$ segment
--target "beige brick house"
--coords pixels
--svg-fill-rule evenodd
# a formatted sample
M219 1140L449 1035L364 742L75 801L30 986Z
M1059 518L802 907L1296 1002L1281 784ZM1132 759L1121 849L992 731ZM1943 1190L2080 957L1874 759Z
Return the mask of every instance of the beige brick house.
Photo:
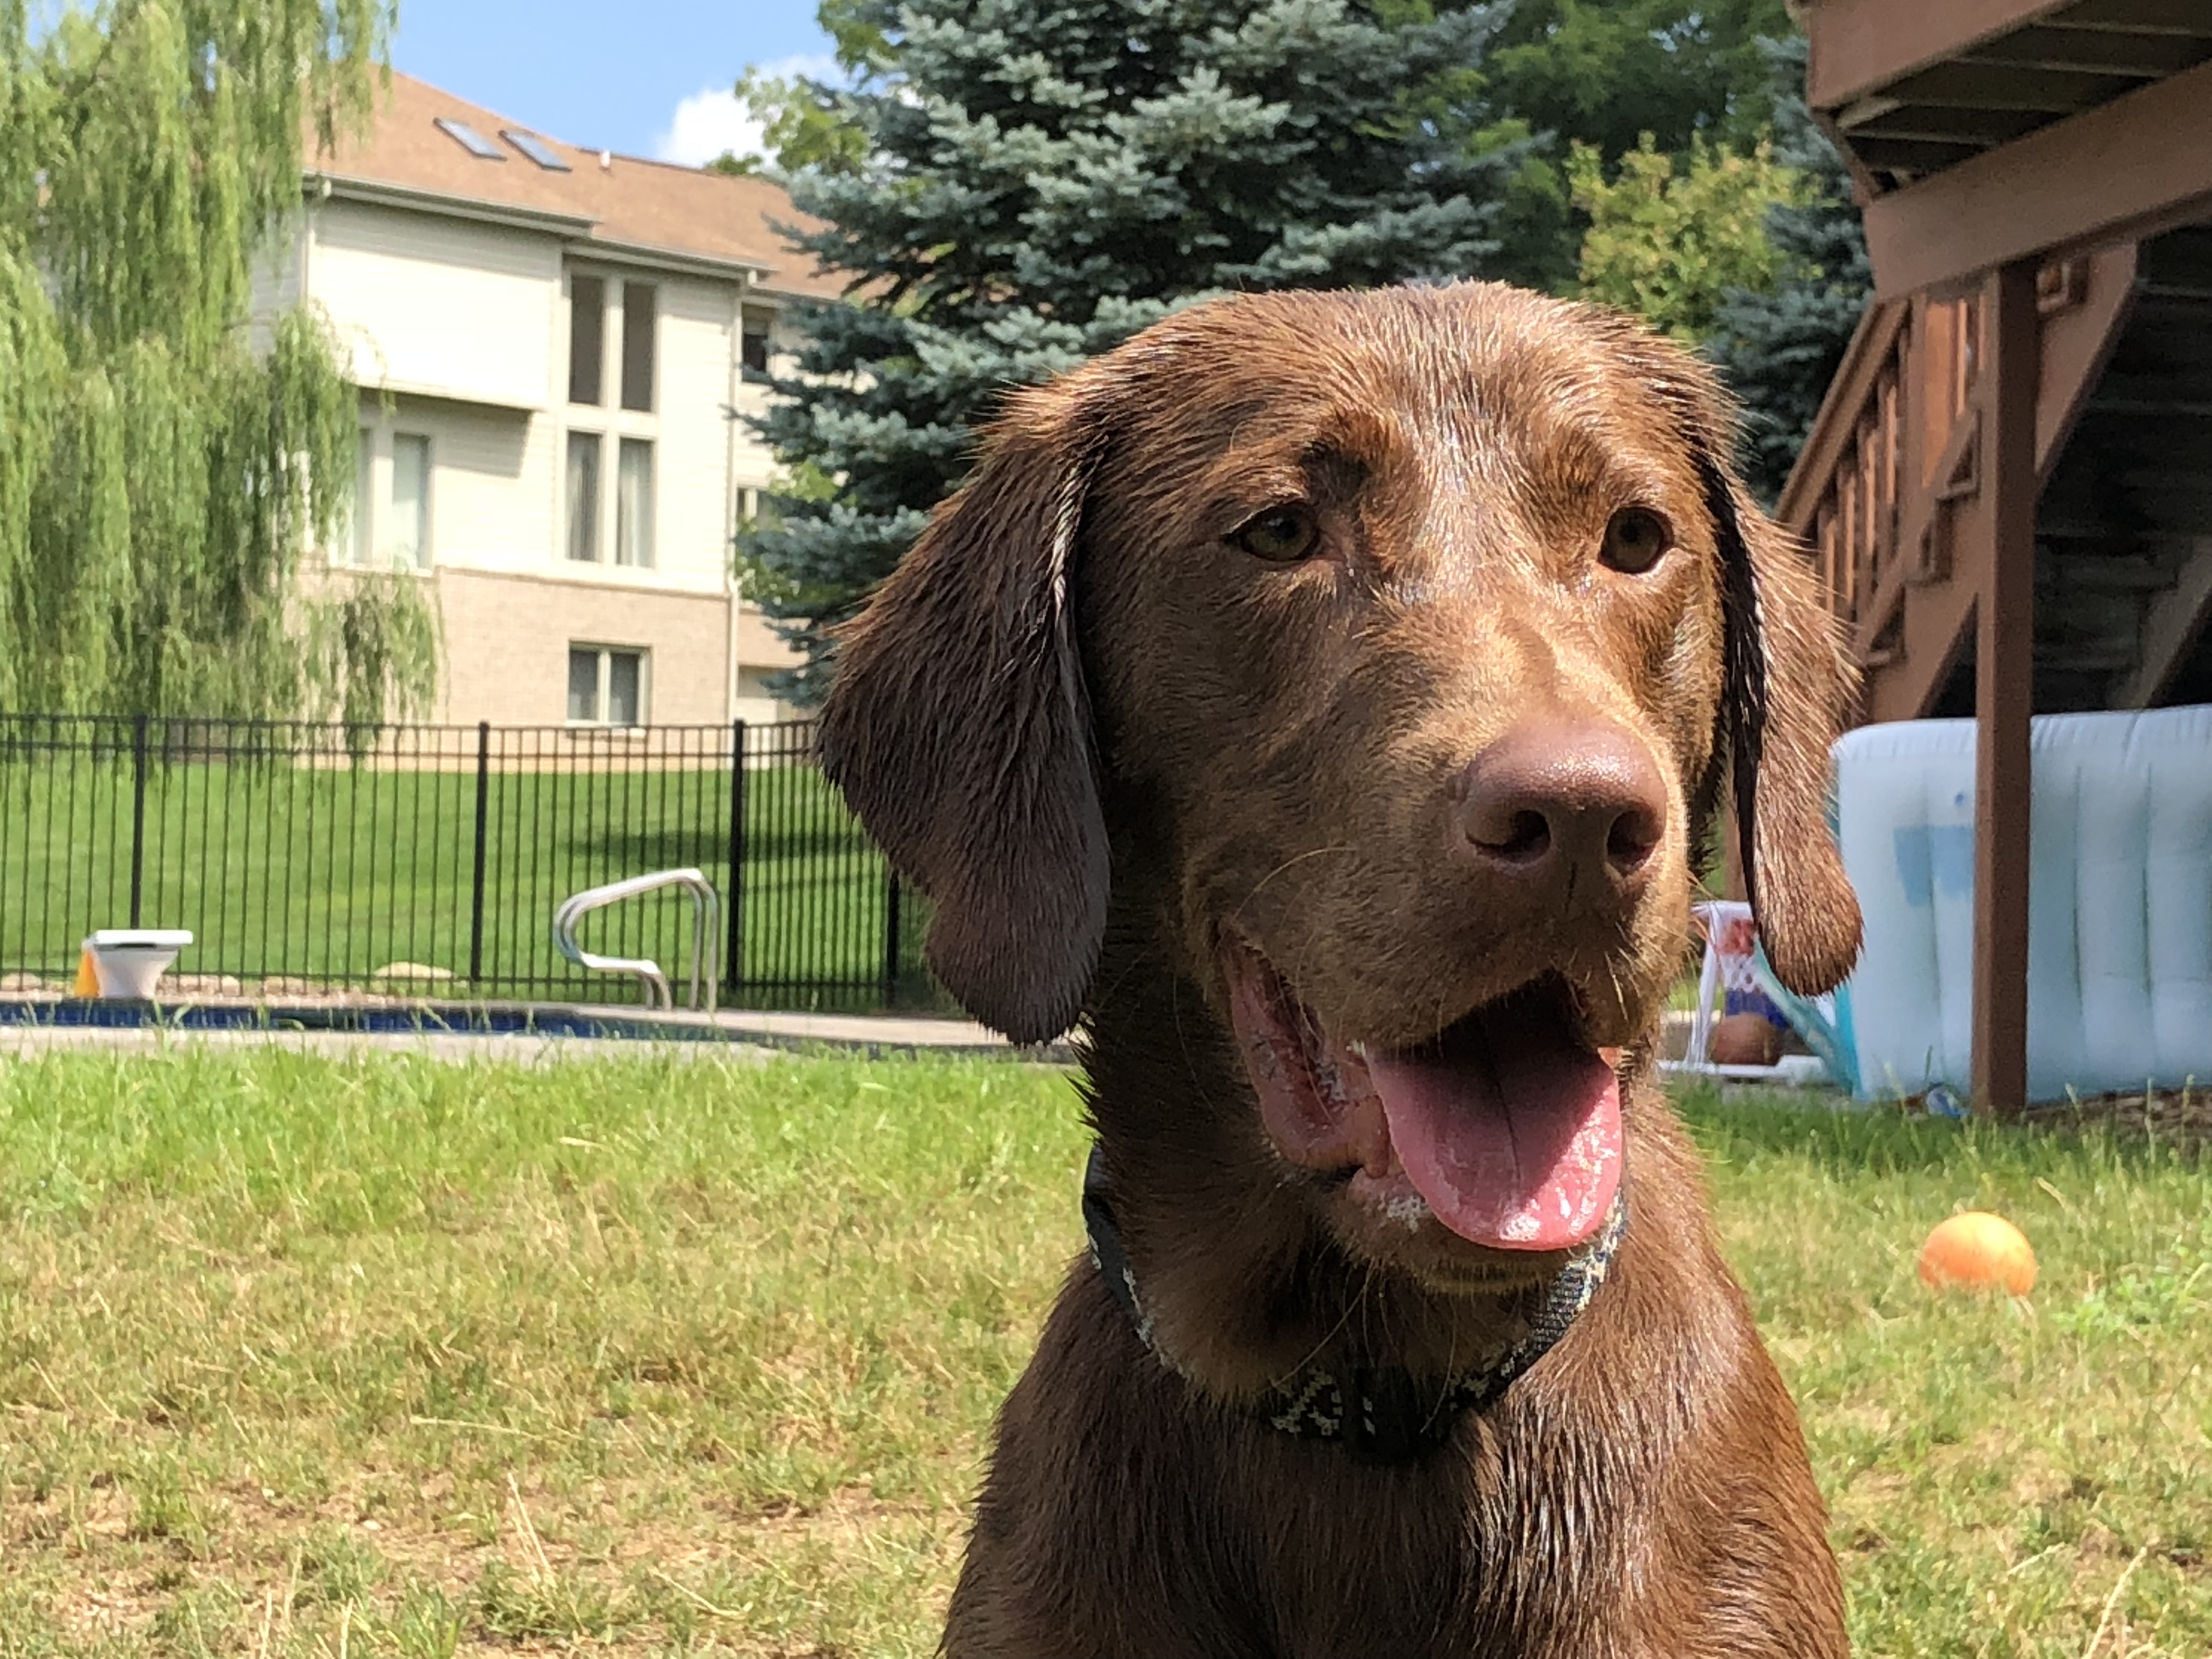
M328 556L332 570L370 566L416 570L435 592L446 653L435 718L463 723L632 726L788 718L762 681L791 658L732 575L730 538L770 480L770 458L733 414L762 407L766 369L786 342L782 308L793 296L836 293L839 285L784 246L770 223L800 219L772 184L563 145L411 78L394 74L364 139L311 160L304 221L264 278L266 303L315 302L336 329L362 392L356 523Z

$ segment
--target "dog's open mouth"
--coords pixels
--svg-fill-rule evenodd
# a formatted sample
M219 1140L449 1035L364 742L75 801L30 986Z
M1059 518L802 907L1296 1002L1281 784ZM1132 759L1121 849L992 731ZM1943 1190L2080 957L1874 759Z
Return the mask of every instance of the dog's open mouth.
M1426 1045L1393 1051L1334 1038L1257 951L1238 949L1227 960L1231 1016L1267 1132L1281 1155L1298 1166L1346 1176L1364 1194L1395 1209L1425 1207L1454 1235L1499 1250L1545 1251L1567 1249L1593 1238L1603 1225L1621 1179L1623 1129L1615 1064L1582 1037L1573 997L1564 982L1548 976L1474 1010Z

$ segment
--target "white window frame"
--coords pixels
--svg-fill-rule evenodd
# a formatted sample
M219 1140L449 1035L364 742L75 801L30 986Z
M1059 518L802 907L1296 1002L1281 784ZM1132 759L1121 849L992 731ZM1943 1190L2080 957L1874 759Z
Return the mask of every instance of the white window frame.
M388 542L381 550L379 567L426 574L435 564L436 445L432 434L393 428L389 435L389 483L381 504L388 509L395 530L399 518L398 446L402 442L420 443L422 465L420 500L416 508L418 544L412 560L402 560L394 544Z
M553 492L556 531L549 550L552 569L580 576L588 569L599 580L643 585L667 567L662 477L665 465L663 411L670 392L665 374L670 278L658 272L637 272L587 263L567 267L563 283L572 295L577 277L592 278L603 283L601 401L597 404L561 403L557 417L561 457ZM651 410L628 410L622 405L623 367L627 358L628 284L654 289ZM580 434L599 445L597 520L589 560L573 559L568 506L568 446ZM632 563L622 561L622 456L625 441L649 446L648 507L641 561Z
M657 277L624 276L619 283L621 319L617 331L621 338L622 354L612 397L608 401L610 406L627 416L650 417L657 415L662 398L659 349L662 341L665 283ZM651 295L649 315L650 337L645 355L646 399L641 406L629 403L629 334L632 289L644 290Z
M774 379L777 350L777 307L748 298L740 301L738 321L738 375L741 384L765 386ZM759 316L767 325L757 336L765 342L763 363L758 368L744 361L744 343L748 331L744 325L750 316Z
M628 569L653 569L658 567L657 536L659 450L657 439L630 434L621 434L616 439L614 538L611 545L613 565ZM642 495L638 524L630 526L636 557L625 557L624 494L627 456L641 453L644 458Z
M349 510L343 522L335 526L332 543L328 551L328 562L335 568L365 568L372 565L375 529L378 466L375 428L367 423L357 428L353 492Z
M609 544L607 518L608 500L607 434L595 428L571 427L564 433L561 448L558 563L563 567L588 566L596 568L606 566ZM579 440L588 440L598 453L593 475L589 557L579 558L574 553L574 534L569 482L573 453Z
M562 406L580 409L605 409L608 404L607 368L610 341L617 328L609 315L618 281L596 270L568 270L563 285L567 293L566 321L568 332L562 351L562 375L559 402ZM597 398L582 402L573 398L575 375L575 325L576 298L574 283L578 276L600 283Z
M563 696L564 723L571 728L616 732L641 732L649 726L652 689L652 650L647 646L609 644L577 639L568 643L568 659L564 659ZM637 720L633 725L617 726L611 720L611 664L616 656L635 657L638 663ZM593 717L580 720L568 712L568 665L577 653L596 653L598 672Z
M328 550L327 562L333 568L429 576L436 565L437 434L407 422L407 415L365 417L357 428L355 497L351 514ZM395 446L401 441L420 441L423 456L422 497L420 507L421 543L416 561L398 558L392 542L397 522Z

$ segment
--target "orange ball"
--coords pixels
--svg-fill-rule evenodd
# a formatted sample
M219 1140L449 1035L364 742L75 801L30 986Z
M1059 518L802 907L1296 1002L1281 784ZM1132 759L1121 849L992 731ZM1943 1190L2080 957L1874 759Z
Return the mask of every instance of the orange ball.
M1918 1258L1918 1276L1932 1288L1967 1287L2002 1287L2014 1296L2027 1296L2035 1283L2038 1269L2033 1250L2020 1231L2003 1218L1988 1212L1971 1212L1952 1216L1931 1231Z

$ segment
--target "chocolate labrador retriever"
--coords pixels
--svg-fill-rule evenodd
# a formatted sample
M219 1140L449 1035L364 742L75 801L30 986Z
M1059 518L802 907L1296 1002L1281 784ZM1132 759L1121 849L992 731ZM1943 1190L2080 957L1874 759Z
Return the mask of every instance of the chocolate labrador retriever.
M1851 683L1807 567L1730 476L1730 413L1703 368L1623 318L1492 285L1232 298L1188 310L1057 382L1012 396L976 468L849 633L821 729L824 764L893 860L933 900L930 962L975 1017L1024 1042L1076 1024L1097 1144L1083 1203L1091 1237L1005 1412L944 1642L951 1659L1644 1659L1844 1654L1840 1589L1794 1409L1715 1245L1696 1158L1651 1076L1664 996L1684 957L1694 855L1728 769L1765 946L1780 978L1808 994L1835 983L1855 959L1859 915L1824 824L1827 757Z

